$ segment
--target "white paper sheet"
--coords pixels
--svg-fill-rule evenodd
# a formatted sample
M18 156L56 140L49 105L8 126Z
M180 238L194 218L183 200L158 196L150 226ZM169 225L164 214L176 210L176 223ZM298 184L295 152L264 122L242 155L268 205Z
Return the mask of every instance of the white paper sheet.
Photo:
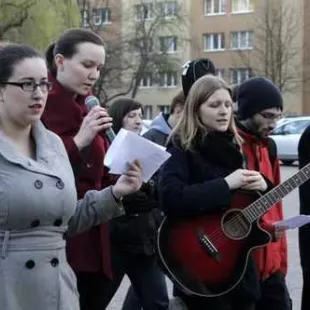
M150 141L142 137L135 133L123 129L122 128L116 136L108 150L104 160L104 165L110 168L110 174L123 174L127 169L128 162L133 162L136 158L141 162L142 170L142 181L147 182L166 160L170 157L169 153L165 151L165 148Z
M293 229L298 228L306 224L310 223L310 216L308 215L298 215L275 223L276 226L286 227L286 229Z

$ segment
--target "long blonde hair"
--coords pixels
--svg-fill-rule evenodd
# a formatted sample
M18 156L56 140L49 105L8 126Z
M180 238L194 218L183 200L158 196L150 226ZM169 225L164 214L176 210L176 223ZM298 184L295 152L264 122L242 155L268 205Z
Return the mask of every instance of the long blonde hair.
M205 75L196 81L191 88L185 103L184 111L179 121L170 134L168 141L172 141L175 136L178 136L182 148L186 150L193 150L195 141L198 135L205 136L208 132L208 130L201 120L199 110L200 106L211 97L214 92L220 89L225 89L231 94L231 90L224 80L219 77L211 75ZM229 129L234 135L236 143L241 145L242 141L241 137L238 135L234 119L233 110L229 124Z

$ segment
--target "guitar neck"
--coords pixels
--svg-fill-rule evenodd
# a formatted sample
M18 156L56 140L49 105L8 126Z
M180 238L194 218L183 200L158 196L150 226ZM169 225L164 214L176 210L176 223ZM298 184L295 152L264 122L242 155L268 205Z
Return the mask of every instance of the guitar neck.
M271 208L275 204L279 202L287 195L291 192L309 179L310 179L310 163L309 163L299 171L281 184L277 186L264 195L244 209L244 214L249 221L253 222L259 218Z

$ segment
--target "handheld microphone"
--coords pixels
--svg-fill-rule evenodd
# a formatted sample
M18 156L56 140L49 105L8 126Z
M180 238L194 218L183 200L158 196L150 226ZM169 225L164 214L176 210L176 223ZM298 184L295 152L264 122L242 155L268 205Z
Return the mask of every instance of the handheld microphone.
M87 111L90 111L93 107L98 106L100 106L100 103L97 97L90 95L91 96L87 96L85 100L85 105L87 109ZM112 128L111 127L105 130L105 135L109 142L111 144L115 137L116 136Z

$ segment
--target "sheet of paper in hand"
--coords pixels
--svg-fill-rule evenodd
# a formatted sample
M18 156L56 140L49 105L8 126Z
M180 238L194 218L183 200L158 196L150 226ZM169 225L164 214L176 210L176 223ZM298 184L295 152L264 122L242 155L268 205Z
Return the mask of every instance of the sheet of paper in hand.
M147 182L166 160L170 157L169 153L165 151L165 148L150 141L135 133L122 129L121 129L110 146L104 160L104 165L110 169L110 174L123 174L127 170L128 164L136 159L140 161L142 168L142 181Z
M308 215L298 215L275 223L276 226L280 227L284 227L287 229L293 229L298 228L306 224L310 223L310 216Z

